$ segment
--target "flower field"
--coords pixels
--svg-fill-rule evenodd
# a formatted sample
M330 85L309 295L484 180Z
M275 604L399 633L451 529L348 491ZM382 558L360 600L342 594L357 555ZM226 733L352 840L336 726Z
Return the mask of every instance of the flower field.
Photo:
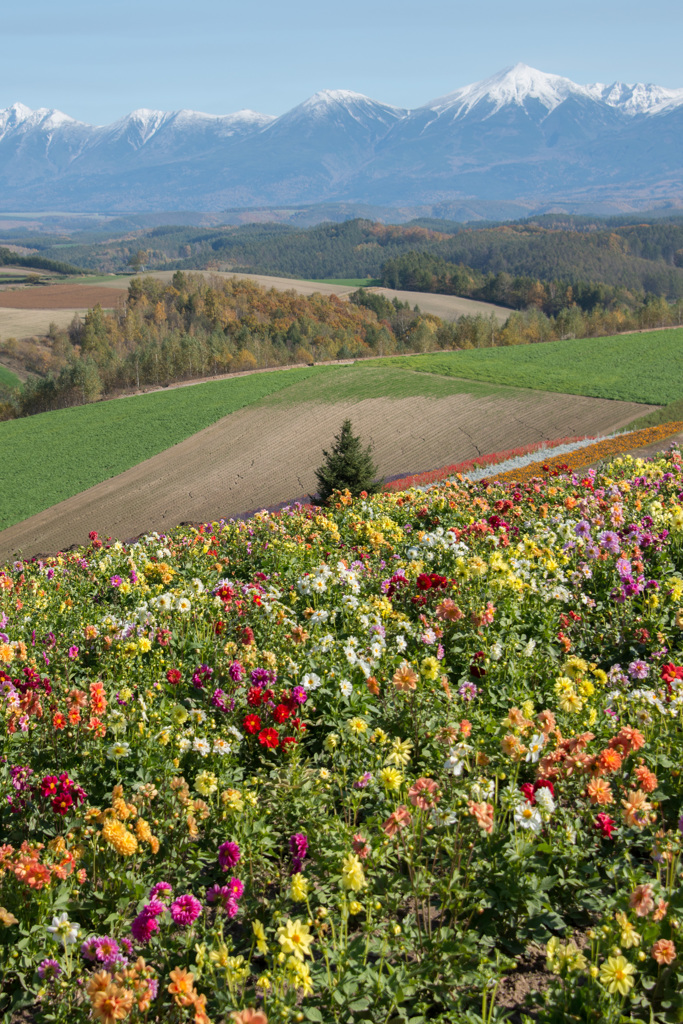
M675 450L650 464L621 457L604 472L504 484L459 482L353 500L342 493L327 511L304 507L145 538L128 546L91 536L89 546L53 558L9 564L0 573L0 706L4 724L0 770L0 1009L6 1022L223 1022L454 1022L677 1021L683 1017L680 858L683 845L681 750L683 691L683 468Z

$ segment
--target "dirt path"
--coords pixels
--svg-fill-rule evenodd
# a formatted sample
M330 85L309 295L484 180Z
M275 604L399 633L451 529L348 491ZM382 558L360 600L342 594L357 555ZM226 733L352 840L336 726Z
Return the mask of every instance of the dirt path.
M637 404L538 392L534 402L511 391L509 397L478 398L464 393L441 399L412 398L397 400L385 398L330 404L307 403L292 407L265 403L233 413L181 443L123 473L0 533L0 562L20 552L26 557L85 543L90 530L125 540L152 530L167 531L182 521L208 521L270 506L314 491L315 471L322 461L322 449L330 446L344 418L351 417L355 430L374 447L374 458L385 478L419 472L534 441L569 435L594 435L616 429L649 410Z

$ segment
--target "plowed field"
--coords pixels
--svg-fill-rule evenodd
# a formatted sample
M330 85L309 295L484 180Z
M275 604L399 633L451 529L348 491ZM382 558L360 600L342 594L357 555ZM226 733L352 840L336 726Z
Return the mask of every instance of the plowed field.
M0 307L27 310L46 310L88 308L100 303L104 308L116 306L120 300L114 289L100 285L56 284L55 285L37 286L0 291Z
M154 529L163 532L183 521L202 521L226 517L299 497L315 490L315 468L321 464L323 447L329 448L344 418L351 417L355 431L373 445L375 460L385 477L425 470L541 439L605 433L627 424L639 413L648 411L644 405L538 392L532 398L511 391L509 396L499 393L490 397L459 394L441 398L407 397L321 403L307 402L292 406L269 400L234 413L160 454L0 533L0 558L6 560L19 551L25 556L56 551L86 540L90 529L125 540Z

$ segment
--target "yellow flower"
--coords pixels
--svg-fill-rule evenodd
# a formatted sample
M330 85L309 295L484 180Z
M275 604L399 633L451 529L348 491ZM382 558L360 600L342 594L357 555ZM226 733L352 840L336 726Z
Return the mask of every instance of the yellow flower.
M410 760L410 752L412 748L412 742L408 740L403 741L397 737L391 741L391 749L386 759L386 763L395 765L399 767L404 767Z
M240 792L237 790L230 788L221 793L221 801L224 806L226 806L232 810L239 812L244 809L244 801Z
M641 935L635 930L634 926L622 910L615 915L615 919L621 930L620 939L620 945L628 949L640 945L641 939Z
M609 957L600 969L600 981L607 989L610 994L618 993L623 996L627 995L634 983L633 975L636 969L626 959L623 955Z
M353 733L357 735L366 732L368 727L366 722L360 717L357 716L349 720L346 723L348 729Z
M342 870L341 887L346 890L357 892L365 886L366 882L362 864L356 854L348 854L344 859L342 863Z
M399 791L403 780L403 775L395 768L388 767L382 769L379 774L381 784L389 791Z
M217 790L217 779L216 775L208 771L201 771L195 779L195 790L203 796L209 796Z
M303 961L305 955L312 955L310 949L313 939L308 926L298 919L288 920L277 929L277 937L283 952L291 954L297 959Z
M420 668L421 674L427 679L432 681L436 679L439 672L439 663L434 656L430 656L423 659Z
M114 818L109 818L105 823L102 829L102 836L108 844L114 848L116 852L123 856L129 856L136 852L138 848L138 843L134 835L129 832L121 822Z
M295 873L291 879L291 899L295 902L305 902L308 894L308 883L305 877L300 873Z
M324 746L329 753L331 753L338 747L339 743L339 736L335 733L330 733L326 738L324 742Z
M362 912L363 908L362 904L356 900L352 900L349 904L349 911L351 915L356 915Z
M151 648L151 644L150 640L146 637L141 637L138 642L139 650L140 648L141 653L147 653Z
M268 952L268 948L266 940L265 931L262 923L258 920L254 920L252 923L252 927L256 942L256 946L259 953L265 954Z

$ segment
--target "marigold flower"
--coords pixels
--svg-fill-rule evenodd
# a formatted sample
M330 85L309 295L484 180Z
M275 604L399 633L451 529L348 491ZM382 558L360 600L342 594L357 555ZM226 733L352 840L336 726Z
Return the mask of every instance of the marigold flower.
M231 1018L233 1024L268 1024L268 1019L265 1012L251 1008L247 1008L240 1011L232 1011Z
M591 803L599 805L608 805L614 802L613 794L610 786L608 782L601 778L594 778L587 784L586 791Z
M102 829L102 836L108 844L112 846L121 856L130 856L136 852L138 848L138 842L134 835L131 834L121 822L114 818L108 818Z
M644 765L641 765L635 768L635 774L641 789L648 794L652 792L657 788L658 782L657 776Z
M366 882L362 865L358 857L355 854L351 853L344 857L342 864L342 870L341 887L346 890L357 892L365 886Z

